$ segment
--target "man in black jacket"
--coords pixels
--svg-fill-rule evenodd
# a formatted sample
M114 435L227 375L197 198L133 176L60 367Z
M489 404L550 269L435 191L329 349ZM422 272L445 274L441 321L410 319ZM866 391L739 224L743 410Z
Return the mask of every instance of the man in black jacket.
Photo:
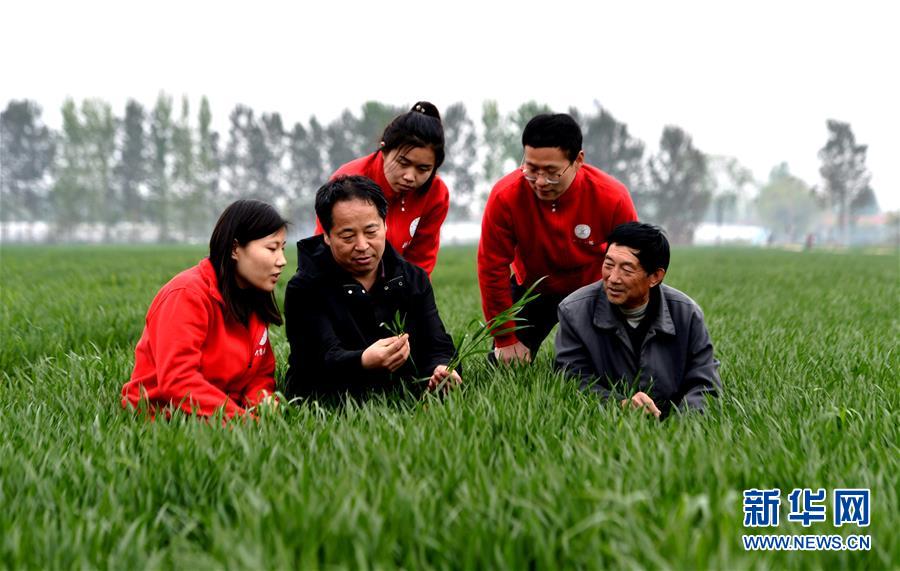
M348 176L329 181L317 191L315 209L325 234L298 241L298 270L288 284L284 304L287 336L291 349L287 385L288 395L321 396L349 393L359 395L374 389L385 389L398 386L400 378L428 378L428 388L460 384L459 373L446 369L456 350L439 317L428 275L398 255L386 240L387 203L378 184L363 176ZM397 336L384 325L395 323L395 316L404 322L403 333Z

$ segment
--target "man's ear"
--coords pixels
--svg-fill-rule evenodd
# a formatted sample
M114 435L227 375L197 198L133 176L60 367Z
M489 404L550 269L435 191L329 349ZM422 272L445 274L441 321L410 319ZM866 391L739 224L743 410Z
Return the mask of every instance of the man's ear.
M585 151L581 150L574 161L575 165L579 167L584 163L584 152Z
M324 232L323 230L323 236L325 244L329 246L330 247L331 246L331 242L330 237L328 232Z
M658 268L656 271L650 274L650 284L652 288L660 284L663 280L666 273L666 270L662 268Z

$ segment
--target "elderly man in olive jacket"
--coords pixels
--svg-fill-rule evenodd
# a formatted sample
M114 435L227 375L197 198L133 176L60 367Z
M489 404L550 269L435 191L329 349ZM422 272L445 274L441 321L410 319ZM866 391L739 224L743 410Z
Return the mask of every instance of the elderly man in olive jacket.
M660 228L636 222L619 225L608 237L608 250L602 271L603 279L576 291L563 300L558 309L559 327L556 339L556 367L580 382L582 388L596 392L604 399L614 398L624 406L639 408L660 418L669 414L673 407L681 411L704 409L705 396L716 396L721 389L713 348L700 307L680 291L662 284L669 262L669 243Z

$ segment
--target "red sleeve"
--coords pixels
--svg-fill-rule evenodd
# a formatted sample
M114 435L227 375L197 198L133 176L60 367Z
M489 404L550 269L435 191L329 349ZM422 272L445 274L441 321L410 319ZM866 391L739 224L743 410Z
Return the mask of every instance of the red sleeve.
M436 190L441 194L428 211L423 214L419 221L415 234L409 246L403 251L403 257L408 261L424 269L430 277L435 266L440 245L440 233L442 225L446 218L449 210L449 191L442 181Z
M193 412L205 416L213 415L217 409L224 407L227 418L246 412L220 389L207 381L201 373L202 348L208 332L209 308L198 294L181 289L172 292L164 298L148 321L147 328L150 349L155 361L157 376L157 389L161 400L170 402L187 412Z
M479 284L481 292L483 312L487 322L512 305L513 301L510 286L510 265L514 259L516 242L508 209L501 204L498 193L493 192L488 200L483 217L481 234L479 243L477 262ZM515 344L518 340L514 332L504 335L497 335L494 340L497 347L503 347Z
M316 217L315 228L313 235L319 235L324 233L324 230L318 218L319 217Z
M246 386L243 391L243 395L244 404L249 408L255 406L267 396L275 392L274 370L276 361L270 341L267 337L264 362L260 364L258 374Z

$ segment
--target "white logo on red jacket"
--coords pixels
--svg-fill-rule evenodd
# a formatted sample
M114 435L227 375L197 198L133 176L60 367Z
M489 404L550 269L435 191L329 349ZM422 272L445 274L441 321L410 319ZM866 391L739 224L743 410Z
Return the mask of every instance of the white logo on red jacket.
M420 217L416 217L411 223L409 227L409 232L411 239L415 234L420 221Z
M268 337L268 331L266 327L263 332L263 333L259 341L259 347L254 353L254 357L260 357L266 354L266 344Z
M591 232L591 228L586 224L578 224L574 229L574 233L578 238L582 239L586 239L590 236Z

